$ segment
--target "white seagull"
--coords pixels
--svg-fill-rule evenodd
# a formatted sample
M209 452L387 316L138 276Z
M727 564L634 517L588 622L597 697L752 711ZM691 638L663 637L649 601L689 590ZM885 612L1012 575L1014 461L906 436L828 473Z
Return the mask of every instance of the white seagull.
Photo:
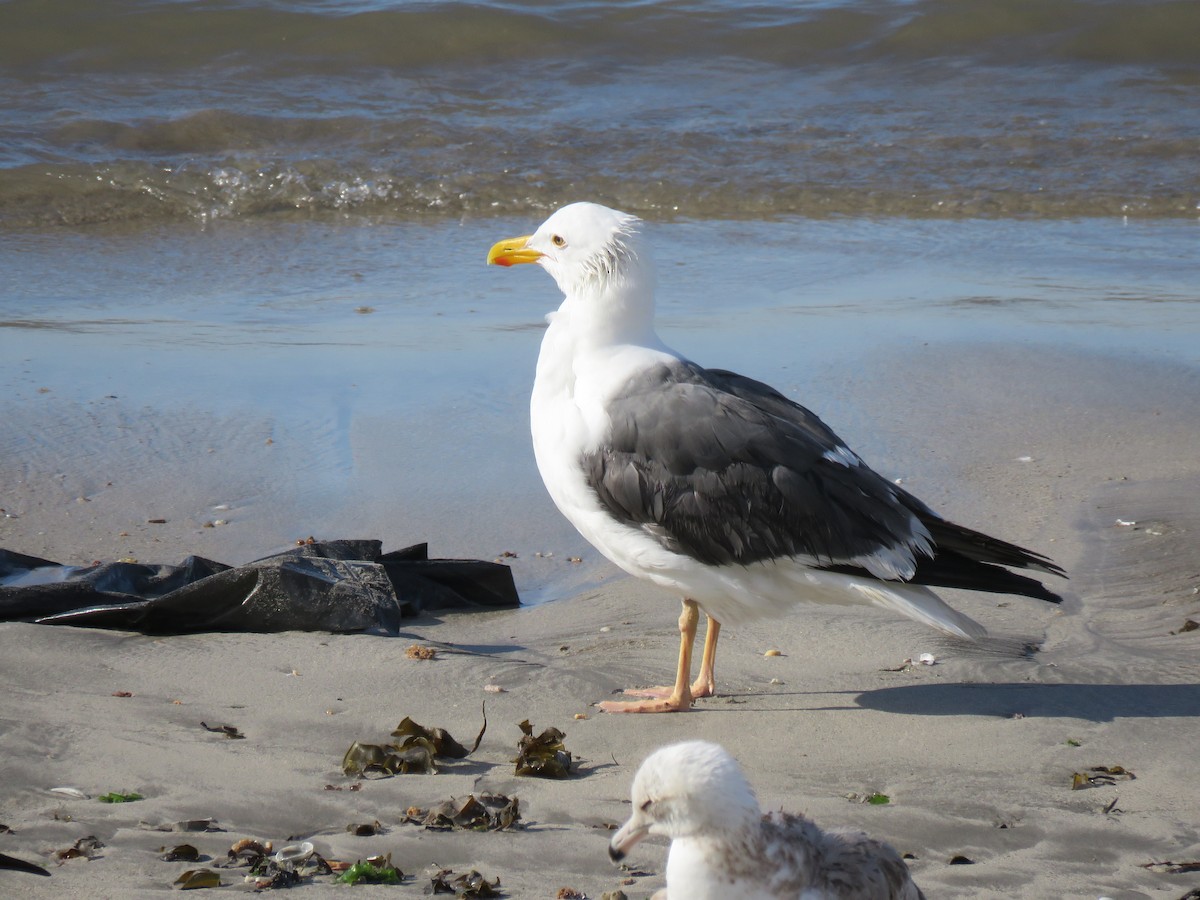
M893 848L857 830L824 831L806 817L776 811L763 816L752 789L735 760L721 746L701 741L691 741L662 747L646 759L635 776L632 788L633 815L613 836L608 850L615 863L625 857L630 848L649 833L671 838L666 870L666 890L655 894L654 900L681 898L688 900L891 900L923 900L924 896L912 880L906 864Z
M1046 557L944 520L911 494L874 472L817 416L763 383L728 371L703 368L667 347L654 332L654 271L636 217L592 203L574 203L555 212L533 235L497 242L486 257L490 265L538 264L552 276L565 296L543 338L531 400L533 446L541 476L556 506L590 543L622 569L682 596L680 655L674 687L633 692L650 700L600 703L609 712L687 711L697 697L713 696L715 655L720 626L783 613L802 601L876 605L902 613L952 635L972 639L985 635L984 627L942 602L929 585L1019 594L1057 603L1062 599L1035 580L1000 567L1007 566L1064 574ZM690 683L692 650L701 608L709 618L702 660L696 683Z

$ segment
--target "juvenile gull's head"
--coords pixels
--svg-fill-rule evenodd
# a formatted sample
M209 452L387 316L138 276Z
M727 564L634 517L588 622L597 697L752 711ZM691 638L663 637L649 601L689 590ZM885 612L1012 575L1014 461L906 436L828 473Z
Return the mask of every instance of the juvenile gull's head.
M614 862L622 859L633 845L649 834L663 835L674 839L700 834L714 834L744 828L760 819L760 810L753 791L736 761L719 745L701 741L691 741L661 747L645 760L634 778L632 789L633 814L611 839L609 852Z

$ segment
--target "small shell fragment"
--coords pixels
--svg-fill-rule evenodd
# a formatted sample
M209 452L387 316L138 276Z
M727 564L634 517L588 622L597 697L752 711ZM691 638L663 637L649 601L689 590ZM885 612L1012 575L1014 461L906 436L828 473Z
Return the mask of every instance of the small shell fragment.
M936 658L933 653L926 652L919 655L918 662L923 665L931 666L936 664Z
M784 655L780 650L776 649L769 649L764 653L764 657L780 657Z
M487 684L483 686L483 690L490 693L502 693L507 692L507 689L500 685L492 683L494 684Z
M1117 518L1115 521L1116 526L1123 527L1129 527L1134 526L1137 524L1136 520L1129 519L1125 519Z
M64 787L56 787L48 789L50 792L74 799L79 799L83 800L90 799L88 795L82 791L76 788L62 786Z

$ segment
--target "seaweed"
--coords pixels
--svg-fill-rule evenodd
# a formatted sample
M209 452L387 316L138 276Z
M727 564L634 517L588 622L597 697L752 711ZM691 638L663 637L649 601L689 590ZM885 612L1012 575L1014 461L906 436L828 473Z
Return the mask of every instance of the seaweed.
M1194 872L1200 872L1200 860L1178 863L1167 861L1153 861L1146 863L1140 864L1140 867L1152 871L1168 874L1184 874Z
M388 776L399 774L436 774L434 763L435 749L432 743L423 738L413 738L404 749L391 745L365 744L355 741L343 756L342 769L347 776L377 774Z
M519 800L515 797L484 793L477 797L472 794L461 800L452 798L428 810L412 806L405 813L405 822L420 825L430 830L445 831L457 829L483 831L504 830L514 826L520 821Z
M226 738L235 740L240 739L245 739L245 735L235 726L225 724L216 726L210 726L203 721L199 724L207 731L221 734Z
M138 801L144 799L143 795L133 792L127 793L115 792L111 792L97 797L100 802L107 803L122 803Z
M490 882L476 870L455 876L452 869L443 869L432 876L430 885L425 888L426 894L452 894L458 898L492 898L504 896L499 890L500 878Z
M457 759L465 758L471 752L460 744L443 728L428 728L415 722L407 715L392 732L392 737L404 738L399 747L406 747L414 740L423 739L432 744L436 756ZM479 746L477 741L475 747Z
M183 861L194 862L200 860L200 854L195 846L188 844L181 844L169 849L165 847L161 848L161 854L159 858L164 861L169 862Z
M391 863L391 857L390 853L385 856L378 856L358 861L352 865L335 880L352 885L361 883L374 884L401 884L405 875Z
M460 744L444 728L423 726L406 716L393 731L391 737L400 739L387 744L367 744L355 741L343 757L342 768L345 775L380 773L385 776L400 774L436 774L435 758L462 759L477 749L487 728L486 705L484 705L482 726L470 751Z
M185 870L174 882L173 886L181 890L212 888L221 886L220 874L210 869Z
M550 727L535 737L531 723L526 719L518 725L524 736L519 741L517 758L513 760L516 766L515 772L517 776L564 779L570 776L572 756L562 742L566 735L556 728Z

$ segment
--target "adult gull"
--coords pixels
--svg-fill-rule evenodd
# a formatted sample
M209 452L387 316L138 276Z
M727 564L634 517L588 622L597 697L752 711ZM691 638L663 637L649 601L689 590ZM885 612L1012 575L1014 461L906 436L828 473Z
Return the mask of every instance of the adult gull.
M633 692L649 699L598 704L607 712L679 712L715 692L714 658L721 626L784 613L801 601L875 605L899 612L956 637L975 639L986 634L982 626L939 599L931 586L1020 594L1054 603L1062 600L1038 581L1003 567L1064 574L1049 558L945 520L911 494L874 472L817 416L763 383L729 371L703 368L667 347L654 332L654 271L637 218L593 203L573 203L557 211L532 235L496 242L487 263L505 266L533 263L548 271L565 295L542 340L531 401L533 445L539 471L556 506L590 543L622 569L681 595L681 644L674 686ZM698 678L691 683L692 653L701 609L709 619Z
M805 816L776 811L763 816L751 787L735 760L721 746L702 741L690 741L662 747L649 756L636 773L632 787L632 815L612 837L608 850L615 863L623 859L637 842L650 833L671 838L666 869L667 889L654 897L698 900L924 900L904 861L893 848L857 830L841 829L824 831Z

